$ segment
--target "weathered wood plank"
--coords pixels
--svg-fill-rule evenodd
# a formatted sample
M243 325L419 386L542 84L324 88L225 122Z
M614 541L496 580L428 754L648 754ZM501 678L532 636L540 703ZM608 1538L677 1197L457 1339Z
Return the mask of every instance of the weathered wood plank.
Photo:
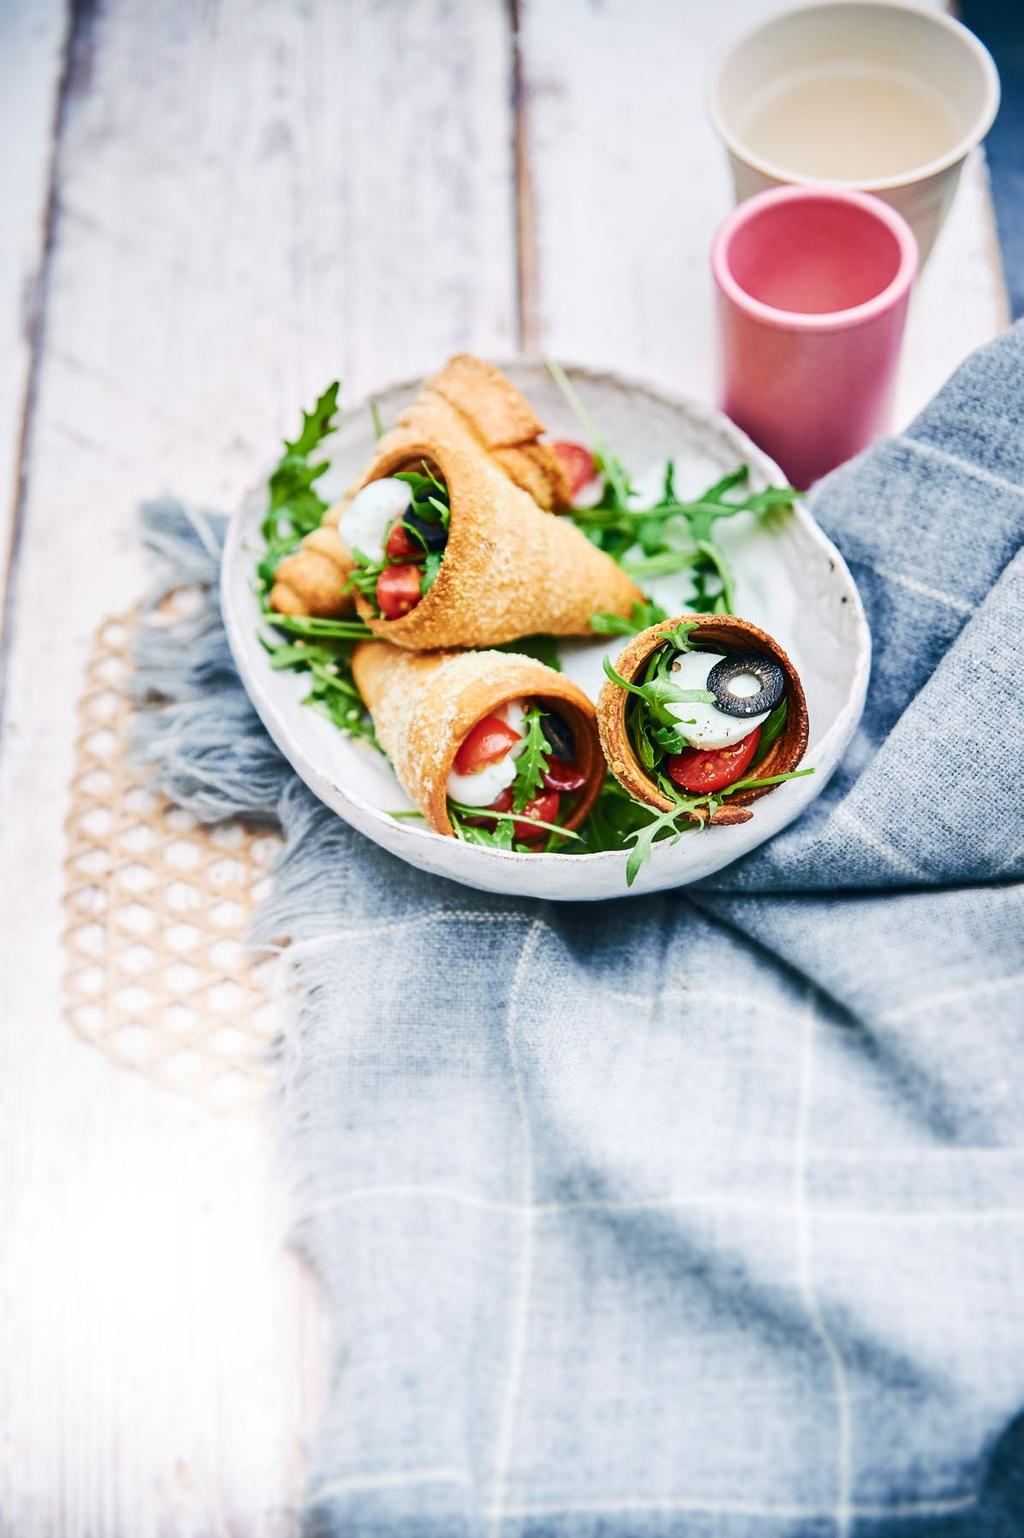
M533 222L535 290L524 298L524 312L536 317L536 344L564 358L616 364L708 400L715 392L715 343L708 253L712 232L733 204L725 157L704 112L704 95L714 54L731 37L776 7L775 0L722 0L712 5L665 5L659 0L608 0L599 7L577 0L550 7L541 0L521 0L520 48ZM960 197L920 284L908 330L898 408L901 423L928 398L969 351L1001 330L1007 314L980 157L968 167Z
M13 538L22 433L40 301L52 152L67 20L65 0L37 0L32 4L0 6L0 142L6 149L0 160L0 205L3 209L4 234L0 244L0 451L0 607L4 594Z
M516 336L508 23L501 0L393 0L389 3L271 0L110 0L81 12L68 83L42 355L30 428L20 561L14 582L0 828L0 930L3 934L0 1208L8 1255L0 1281L0 1310L12 1348L0 1366L0 1402L15 1409L0 1444L0 1507L13 1530L85 1538L238 1532L257 1538L291 1529L308 1418L296 1337L316 1345L316 1322L279 1250L281 1234L267 1148L256 1129L221 1127L99 1059L59 1022L61 826L72 764L75 702L90 634L101 616L128 605L144 584L134 513L138 498L166 489L212 506L231 506L295 422L298 405L340 373L348 394L431 365L456 346L507 353Z

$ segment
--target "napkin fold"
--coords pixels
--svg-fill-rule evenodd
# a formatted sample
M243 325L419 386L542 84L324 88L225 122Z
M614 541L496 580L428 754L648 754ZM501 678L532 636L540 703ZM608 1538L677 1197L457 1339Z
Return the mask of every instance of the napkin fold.
M312 1462L306 1532L326 1538L748 1538L905 1535L1000 1538L1024 1533L1024 935L1023 873L1024 329L1018 327L970 359L904 436L883 441L814 490L811 509L849 561L866 605L876 648L864 722L839 772L798 824L702 885L594 907L484 896L413 870L360 837L313 799L278 755L248 703L229 656L214 597L177 632L147 631L140 642L138 692L165 702L142 716L139 747L163 790L210 821L238 813L280 819L288 841L255 943L283 946L280 1128L293 1179L295 1237L322 1278L334 1323L331 1393ZM222 523L163 502L147 509L148 528L177 579L215 579Z

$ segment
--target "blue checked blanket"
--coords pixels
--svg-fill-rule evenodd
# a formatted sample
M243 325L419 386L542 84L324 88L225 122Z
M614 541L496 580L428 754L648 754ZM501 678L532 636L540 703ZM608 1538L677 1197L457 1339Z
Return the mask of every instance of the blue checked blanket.
M294 1181L295 1235L322 1279L334 1321L331 1393L312 1461L306 1532L325 1538L881 1538L1007 1538L1024 1533L1024 868L1024 330L1018 328L970 359L905 436L884 441L816 489L812 509L852 566L873 628L875 659L864 724L839 774L799 824L701 887L589 908L493 899L418 873L366 842L312 799L271 747L238 684L213 603L171 638L158 631L141 642L138 687L172 702L146 716L142 747L166 791L210 820L239 812L281 820L288 843L255 940L283 951L284 1040L279 1115ZM149 508L150 538L172 562L172 579L215 577L219 524L165 504Z

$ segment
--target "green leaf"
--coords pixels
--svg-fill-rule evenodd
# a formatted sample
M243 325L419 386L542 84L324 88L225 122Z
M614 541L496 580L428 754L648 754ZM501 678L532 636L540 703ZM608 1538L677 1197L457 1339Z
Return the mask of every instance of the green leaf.
M336 430L332 420L336 412L339 381L333 381L318 398L311 412L303 412L303 424L301 432L294 441L285 440L285 449L289 455L304 457L311 453L328 436Z
M616 613L604 612L594 613L591 617L591 628L595 633L613 635L635 635L668 618L667 612L658 604L649 599L642 603L633 603L629 618Z
M784 697L780 703L769 715L761 727L761 734L756 752L751 763L751 768L755 768L767 755L771 747L782 731L788 715L788 699Z
M562 672L561 662L556 638L541 634L522 638L496 645L493 650L532 657L556 671Z
M433 585L440 571L443 559L443 551L429 552L423 564L423 575L421 581L421 595L425 595Z
M671 703L715 703L715 696L706 689L681 689L665 675L658 674L640 686L630 682L617 673L607 657L603 661L604 672L609 679L620 687L644 701L659 724L675 728L679 723L679 718L667 708Z
M533 818L524 819L511 812L499 812L489 808L476 808L449 800L448 805L450 815L453 810L461 819L470 816L474 818L483 817L495 821L496 827L500 823L507 823L514 832L513 825L518 819L528 821L532 827L558 834L562 838L582 842L579 834L560 825Z
M373 632L360 621L285 615L267 609L267 620L278 630L297 636L355 640L372 638Z
M543 713L538 707L529 707L525 714L525 742L516 759L516 775L512 786L513 810L519 813L542 787L543 777L551 750L544 734L542 723Z
M370 409L375 439L378 443L385 431L377 402L371 398L370 405Z
M498 823L493 829L487 829L463 820L452 808L449 803L449 817L457 838L466 843L506 850L513 849L513 825L511 821Z

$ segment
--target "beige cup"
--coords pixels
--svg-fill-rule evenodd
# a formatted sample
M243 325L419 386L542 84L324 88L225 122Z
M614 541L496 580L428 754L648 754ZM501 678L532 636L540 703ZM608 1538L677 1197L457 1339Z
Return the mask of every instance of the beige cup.
M912 227L924 262L949 209L966 156L986 135L999 105L999 78L991 55L971 32L946 14L888 0L831 0L780 12L745 34L723 56L711 82L708 105L711 119L728 152L738 201L778 184L838 183L876 194L896 209ZM780 136L777 104L788 90L805 105ZM884 129L883 110L895 112L893 89L902 108L908 104L921 112L897 121L896 131ZM843 134L843 112L855 112L860 102L863 134ZM871 158L881 153L888 161L882 174L871 174ZM761 147L778 152L781 145L783 158L770 158ZM872 151L871 135L883 136Z

